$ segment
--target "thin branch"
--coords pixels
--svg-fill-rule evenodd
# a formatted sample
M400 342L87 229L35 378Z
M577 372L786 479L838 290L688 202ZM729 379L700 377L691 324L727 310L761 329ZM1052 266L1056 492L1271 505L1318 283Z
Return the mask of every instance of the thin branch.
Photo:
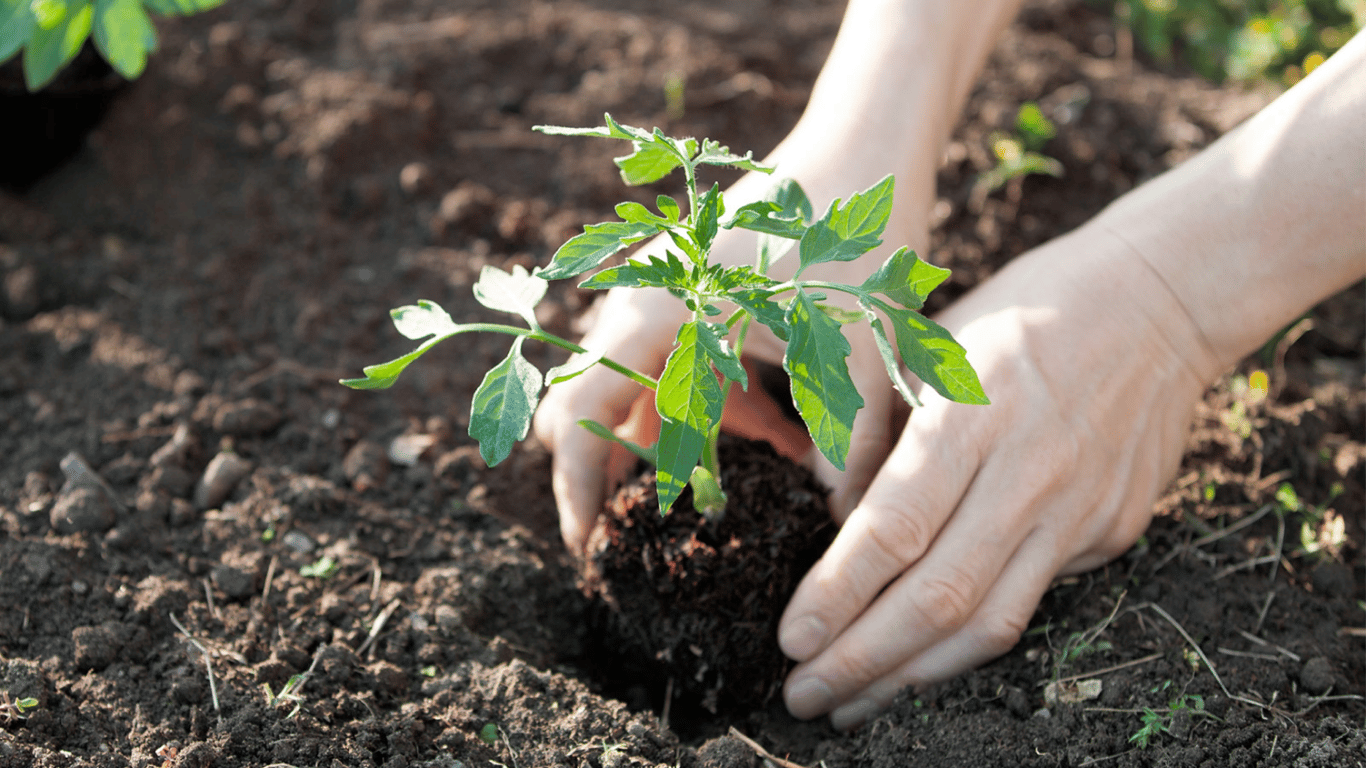
M1059 679L1051 682L1064 683L1081 679L1095 677L1130 667L1136 666L1150 662L1160 658L1164 655L1161 651L1141 658L1132 660L1108 667ZM1049 681L1039 681L1038 686L1046 686Z
M799 764L776 756L769 752L759 744L742 733L732 725L729 729L729 735L730 735L740 740L752 749L762 760L766 760L773 763L781 768L807 768Z
M357 656L364 655L368 649L370 649L377 636L382 630L384 626L394 612L401 604L400 599L393 599L381 612L372 626L368 637L356 651Z

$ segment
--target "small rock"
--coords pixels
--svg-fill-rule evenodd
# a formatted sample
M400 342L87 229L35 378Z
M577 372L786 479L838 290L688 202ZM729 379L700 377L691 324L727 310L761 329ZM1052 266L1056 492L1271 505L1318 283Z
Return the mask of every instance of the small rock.
M150 464L154 467L159 467L169 464L180 466L184 465L189 455L197 449L196 442L187 423L180 423L176 428L170 441L160 447L150 458Z
M364 491L382 484L388 472L388 462L383 448L369 440L361 440L347 453L343 460L343 473L356 491Z
M72 629L72 640L74 647L74 661L79 669L100 671L116 660L122 647L117 633L107 626L85 626Z
M166 463L154 468L147 481L150 488L165 490L171 497L183 498L187 496L195 485L195 479L190 473L176 464Z
M243 400L225 403L216 410L212 422L213 428L219 432L240 437L260 435L274 429L283 420L279 410L269 403L253 398L248 398Z
M457 633L465 627L458 611L450 605L442 604L435 609L435 620L438 627L442 632L449 635Z
M315 542L308 536L302 532L297 530L288 530L281 538L281 543L287 548L299 554L307 554L313 551L316 546Z
M202 510L217 507L228 497L240 480L248 474L252 467L251 462L234 453L228 452L221 452L210 461L195 491L194 503Z
M434 184L434 174L429 166L420 162L414 162L406 165L401 169L399 179L401 187L405 193L411 197L418 197L430 193Z
M232 600L239 600L250 596L254 591L255 580L253 575L235 567L224 564L219 564L212 569L210 578L214 586L220 590Z
M101 533L113 527L116 521L116 512L110 499L101 489L89 487L80 487L60 495L50 512L50 523L56 532L63 535L82 532Z
M106 480L91 468L89 464L79 453L71 451L60 462L61 469L66 479L60 493L65 494L78 488L93 488L102 491L106 496L108 500L116 509L121 510L123 506Z
M1325 695L1334 684L1335 676L1331 662L1325 657L1317 656L1306 661L1300 670L1299 679L1301 685L1309 692L1316 695Z
M1018 718L1025 719L1030 715L1030 704L1028 696L1021 688L1014 686L1007 687L1005 698L1005 704L1008 710Z
M437 442L437 438L430 434L406 434L397 437L390 443L387 454L388 460L394 464L402 466L414 466L424 454Z

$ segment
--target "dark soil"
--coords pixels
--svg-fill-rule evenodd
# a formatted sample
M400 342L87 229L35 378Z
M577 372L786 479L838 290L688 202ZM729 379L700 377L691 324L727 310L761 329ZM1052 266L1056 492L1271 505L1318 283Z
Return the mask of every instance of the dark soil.
M609 665L634 667L627 680L643 673L684 701L714 714L762 707L774 698L790 665L774 644L782 611L803 576L834 539L835 530L823 489L810 472L779 456L767 443L726 439L720 441L721 483L729 498L723 518L709 523L694 508L691 489L687 487L668 515L661 518L653 471L624 486L609 503L589 539L582 580L585 593L600 600L605 608L594 610Z
M468 292L482 265L539 264L582 224L606 220L623 193L644 201L679 184L622 192L607 142L553 140L529 132L532 124L594 125L603 113L764 153L794 124L839 24L840 2L644 2L237 0L203 16L162 23L162 47L142 79L122 94L70 163L21 194L0 193L0 691L40 700L25 720L0 710L0 766L760 766L730 727L802 766L1345 766L1366 764L1362 521L1366 513L1362 287L1333 298L1260 359L1239 368L1271 371L1272 399L1251 404L1234 376L1211 384L1184 463L1143 543L1111 566L1058 584L1039 609L1030 634L1006 657L894 708L851 736L789 719L778 702L712 717L702 709L664 725L648 706L665 698L659 682L613 678L594 655L598 640L557 535L546 453L532 442L488 470L464 432L470 396L486 369L507 351L503 338L447 344L388 393L348 392L334 381L406 349L386 310L422 297L443 303L457 320L488 317ZM943 164L931 258L955 271L931 310L971 287L1023 250L1079 224L1114 197L1189 156L1269 99L1116 57L1116 30L1089 2L1039 2L1006 34L973 95ZM1067 167L1064 179L1034 177L970 206L972 181L990 165L988 137L1034 99L1061 123L1045 151ZM592 297L570 286L555 286L541 323L572 335ZM1055 704L1044 684L1077 676L1103 683L1097 699ZM1304 552L1301 524L1346 523L1319 554ZM669 119L663 84L678 74L688 83L683 117ZM1145 749L1133 741L1146 708L1170 715ZM1296 492L1302 511L1259 516L1285 483ZM93 470L67 485L62 462L73 451ZM542 369L560 358L528 348Z

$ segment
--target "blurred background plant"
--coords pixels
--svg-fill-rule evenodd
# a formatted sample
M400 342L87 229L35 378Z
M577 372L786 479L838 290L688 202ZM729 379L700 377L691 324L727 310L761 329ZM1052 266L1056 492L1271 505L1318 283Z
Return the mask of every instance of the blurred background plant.
M157 49L157 37L148 11L164 16L189 15L217 7L225 0L0 0L0 65L21 52L26 86L31 92L43 88L77 55L92 34L96 48L106 61L127 80L136 79L145 68L147 56Z
M1136 43L1161 62L1179 62L1216 81L1230 80L1244 82L1267 80L1290 86L1305 76L1366 25L1366 0L1114 0L1111 4L1118 22L1132 30Z

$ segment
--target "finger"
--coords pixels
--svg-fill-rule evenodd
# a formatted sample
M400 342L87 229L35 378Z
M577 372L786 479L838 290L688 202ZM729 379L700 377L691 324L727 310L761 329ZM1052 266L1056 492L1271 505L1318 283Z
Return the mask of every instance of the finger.
M749 379L748 389L741 389L738 385L732 388L723 412L723 422L725 430L746 439L767 441L782 455L794 461L800 461L811 450L811 441L804 427L800 422L792 420L777 401L768 393L759 381L758 369L746 358L745 366Z
M888 706L900 691L911 686L921 687L946 680L1004 654L1018 643L1043 595L1049 587L1057 571L1057 560L1052 555L1053 547L1031 536L1007 565L970 621L958 631L905 662L893 672L871 684L830 713L830 721L837 730L848 730L857 727Z
M612 461L613 445L594 436L577 423L581 419L592 419L611 428L626 419L639 388L634 383L605 369L596 368L582 374L579 378L551 388L534 418L537 436L553 453L552 470L552 487L559 512L562 536L568 549L573 552L581 551L594 520L601 508L610 471L620 467L621 460Z
M976 469L976 451L972 449L968 430L942 428L944 409L922 409L912 416L901 439L857 508L852 512L827 552L802 579L780 621L779 644L785 654L800 662L814 658L863 610L884 587L924 554L965 491Z
M894 582L817 657L798 666L789 681L788 706L795 716L813 716L840 704L908 659L956 632L973 617L1005 567L1034 528L1033 519L1044 519L1056 509L1049 501L1069 474L1059 471L1071 453L1043 451L1026 462L993 462L979 471L955 516L944 528L928 553Z

